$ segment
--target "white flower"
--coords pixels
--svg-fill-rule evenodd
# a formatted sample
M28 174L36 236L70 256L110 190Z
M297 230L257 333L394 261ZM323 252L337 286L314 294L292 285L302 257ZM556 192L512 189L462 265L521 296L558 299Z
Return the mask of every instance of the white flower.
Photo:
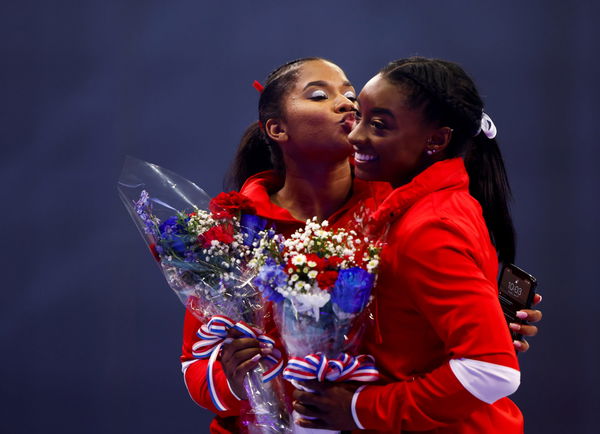
M308 273L308 277L312 279L315 279L317 277L318 273L316 270L312 270Z
M299 254L292 258L292 264L299 266L303 265L306 261L306 256L302 254Z
M289 280L292 282L294 282L298 280L299 278L298 274L295 274L295 273L291 275Z

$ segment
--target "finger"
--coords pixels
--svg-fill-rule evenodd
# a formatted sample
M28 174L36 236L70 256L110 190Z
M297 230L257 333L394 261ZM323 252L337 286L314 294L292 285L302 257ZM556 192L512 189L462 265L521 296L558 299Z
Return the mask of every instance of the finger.
M247 335L243 333L239 330L234 328L229 328L227 331L227 335L228 337L237 338L247 337Z
M306 406L311 406L319 408L323 408L323 404L321 396L317 395L317 394L296 389L293 393L293 398L301 403Z
M532 303L533 307L534 306L542 302L542 296L540 294L536 293L535 294Z
M311 419L299 418L295 420L295 424L305 428L309 428L324 429L328 428L328 426L325 422L320 419Z
M294 380L293 383L295 387L299 389L316 393L319 393L325 390L328 387L324 383L314 380L306 381L302 381Z
M258 356L260 359L261 355L259 350L255 348L248 349L244 349L236 352L231 355L229 362L237 366L238 366Z
M312 406L308 405L307 404L297 400L293 404L293 409L303 416L307 416L311 418L317 418L323 415L319 408Z
M533 325L521 325L519 333L524 336L536 336L538 332L538 327Z
M232 358L235 353L242 350L254 349L258 352L260 349L259 341L249 338L241 338L235 339L231 338L227 338L224 342L222 349L222 357L227 359Z
M529 349L529 345L527 341L523 339L524 340L514 340L513 343L514 346L517 351L518 352L522 353L528 351Z
M233 347L225 347L220 355L220 359L222 363L238 365L243 362L251 358L260 353L260 349L255 347L251 348L236 349Z
M260 354L256 354L255 356L244 362L238 365L235 371L235 375L239 377L242 377L246 375L246 373L250 371L255 368L258 364L261 358L262 358Z
M541 320L542 318L542 313L540 310L524 309L516 312L517 317L521 319L525 320L529 322L537 322Z
M515 323L510 323L509 326L510 329L515 332L525 336L534 336L537 334L538 330L537 326L530 325L526 325Z

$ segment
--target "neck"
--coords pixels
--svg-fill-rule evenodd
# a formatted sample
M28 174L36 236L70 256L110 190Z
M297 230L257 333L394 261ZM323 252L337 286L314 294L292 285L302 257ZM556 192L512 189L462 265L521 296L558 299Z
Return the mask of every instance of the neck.
M326 219L341 207L350 197L352 186L352 178L350 165L347 159L336 162L300 164L286 159L286 169L285 182L282 188L271 197L272 202L289 211L294 218L303 221L316 216L319 221Z

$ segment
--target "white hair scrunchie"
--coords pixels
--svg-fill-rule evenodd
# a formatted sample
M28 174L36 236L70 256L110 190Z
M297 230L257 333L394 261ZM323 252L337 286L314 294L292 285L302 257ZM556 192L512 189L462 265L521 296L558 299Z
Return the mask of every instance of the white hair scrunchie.
M497 129L495 125L489 115L484 112L482 112L481 124L479 129L475 135L476 136L482 132L490 139L494 139L497 134Z

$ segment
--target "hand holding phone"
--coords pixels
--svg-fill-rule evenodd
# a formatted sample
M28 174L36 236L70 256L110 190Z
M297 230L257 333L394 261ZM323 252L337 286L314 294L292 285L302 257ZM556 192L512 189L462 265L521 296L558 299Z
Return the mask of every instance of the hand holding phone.
M499 281L499 298L507 323L511 323L526 324L526 322L516 316L516 312L520 310L527 309L531 307L537 284L536 279L531 275L513 264L504 265ZM521 336L518 332L511 331L512 340L520 340Z

